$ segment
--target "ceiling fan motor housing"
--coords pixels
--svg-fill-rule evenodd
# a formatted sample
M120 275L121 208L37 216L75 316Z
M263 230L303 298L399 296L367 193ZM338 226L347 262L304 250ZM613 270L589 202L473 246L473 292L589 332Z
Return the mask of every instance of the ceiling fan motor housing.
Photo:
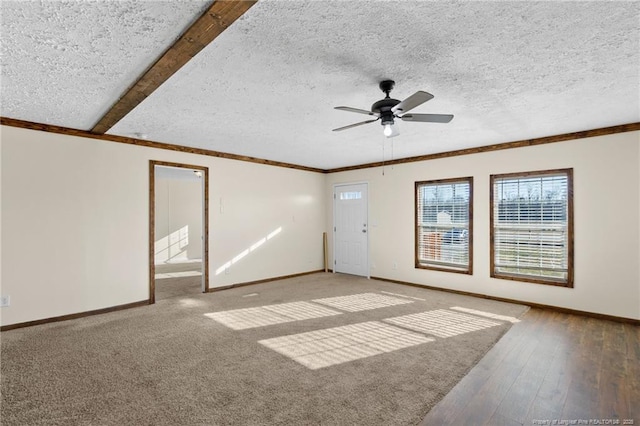
M392 108L401 102L398 100L387 97L387 98L381 100L374 103L371 108L371 112L378 113L381 119L381 123L383 126L387 124L393 124L395 115Z
M382 126L394 124L394 120L395 114L391 109L401 102L395 99L390 98L390 92L394 87L396 83L392 80L384 80L379 83L380 89L385 93L386 97L383 99L374 103L371 108L371 111L379 114Z

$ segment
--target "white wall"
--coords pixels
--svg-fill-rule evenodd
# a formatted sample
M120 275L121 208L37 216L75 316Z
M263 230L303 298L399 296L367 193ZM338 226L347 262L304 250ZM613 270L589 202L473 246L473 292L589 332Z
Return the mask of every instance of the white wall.
M155 264L167 262L177 262L195 259L202 259L202 245L203 227L202 223L203 201L202 180L194 175L191 170L184 169L196 178L190 179L181 179L156 176L155 181Z
M2 126L1 154L1 295L11 295L11 307L0 308L0 324L7 325L136 302L148 299L148 179L149 159L207 166L210 174L210 288L322 269L322 232L332 227L332 184L359 181L369 181L371 256L373 276L617 316L640 319L640 131L615 135L386 167L384 177L379 168L325 175L276 167ZM489 278L489 174L574 167L575 213L575 288L569 289ZM474 179L474 272L473 276L413 268L414 181L473 175ZM390 267L395 260L399 269Z
M454 157L385 167L385 175L377 168L329 174L325 193L327 224L332 222L332 189L334 184L361 181L369 182L370 247L371 275L384 278L585 311L629 318L640 319L640 173L640 131L558 143ZM489 178L491 174L552 169L574 168L575 283L573 289L490 278L489 273ZM473 276L414 268L414 181L467 176L474 177L474 247ZM393 262L398 262L397 270L392 269Z
M145 300L149 298L148 254L149 160L168 161L208 167L210 179L210 287L214 287L322 269L322 234L325 229L324 212L325 176L321 174L236 161L2 126L1 163L2 294L11 295L11 306L0 309L1 324L6 325L98 309ZM278 228L279 233L252 250L251 246ZM227 272L216 275L218 267L234 260Z
M215 224L215 231L211 234L210 255L212 259L210 273L213 286L219 286L300 272L323 269L322 235L326 227L324 215L324 199L325 175L312 172L301 172L279 167L268 166L236 161L228 161L217 164L216 176L211 179L224 183L213 187L210 193L210 221Z

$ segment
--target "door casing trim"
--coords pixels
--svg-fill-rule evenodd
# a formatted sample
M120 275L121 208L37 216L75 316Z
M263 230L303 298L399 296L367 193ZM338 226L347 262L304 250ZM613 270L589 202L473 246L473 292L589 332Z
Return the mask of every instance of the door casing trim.
M203 222L203 267L204 293L209 292L209 182L209 167L194 165L153 160L149 160L149 243L148 247L149 255L149 304L155 304L155 166L162 166L191 169L201 171L203 174Z

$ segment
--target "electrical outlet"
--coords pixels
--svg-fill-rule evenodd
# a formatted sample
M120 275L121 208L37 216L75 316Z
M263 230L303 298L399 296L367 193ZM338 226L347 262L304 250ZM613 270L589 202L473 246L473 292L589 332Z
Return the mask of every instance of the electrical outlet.
M9 295L3 296L0 296L0 307L6 307L10 306L10 297Z
M396 261L395 260L392 264L392 268L393 270L397 270L398 269L398 265Z

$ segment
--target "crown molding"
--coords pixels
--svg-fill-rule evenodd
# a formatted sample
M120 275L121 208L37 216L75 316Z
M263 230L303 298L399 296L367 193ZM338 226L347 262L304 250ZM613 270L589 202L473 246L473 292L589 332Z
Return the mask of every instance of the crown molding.
M384 161L331 169L325 171L325 173L333 173L378 167L387 166L452 157L473 154L525 147L593 137L640 130L640 122L625 124L576 132L531 139L510 142L444 152L405 158L388 161Z
M13 127L74 136L145 147L167 150L234 160L299 170L320 173L325 173L326 171L322 169L281 162L247 156L232 154L216 151L153 141L121 136L95 133L88 131L41 123L37 123L5 117L0 117L0 124Z
M417 162L466 155L533 146L628 132L640 131L640 122L626 124L537 138L464 149L411 157L389 161L377 162L331 169L323 169L276 161L210 150L115 135L99 134L88 131L47 124L33 122L0 116L0 124L8 126L40 131L101 140L106 141L207 156L247 162L325 174Z

